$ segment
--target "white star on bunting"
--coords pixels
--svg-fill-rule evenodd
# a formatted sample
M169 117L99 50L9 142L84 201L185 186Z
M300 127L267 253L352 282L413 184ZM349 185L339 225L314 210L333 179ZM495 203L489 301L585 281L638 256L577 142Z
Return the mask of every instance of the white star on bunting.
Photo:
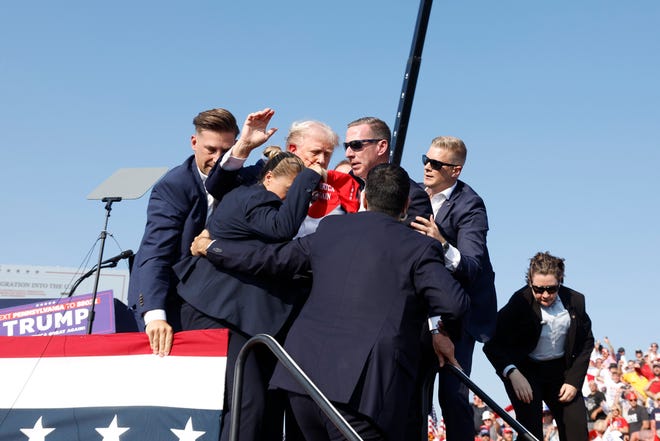
M118 427L117 416L116 413L110 425L106 428L95 428L96 431L100 433L103 437L102 441L120 441L120 435L129 430L129 427Z
M179 438L179 441L196 441L200 437L206 433L205 431L197 431L193 430L192 419L190 416L186 424L185 429L175 429L171 428L170 430Z
M54 428L44 428L42 422L43 417L39 417L33 428L22 428L19 430L28 436L28 441L45 441L46 436L50 433L56 429Z

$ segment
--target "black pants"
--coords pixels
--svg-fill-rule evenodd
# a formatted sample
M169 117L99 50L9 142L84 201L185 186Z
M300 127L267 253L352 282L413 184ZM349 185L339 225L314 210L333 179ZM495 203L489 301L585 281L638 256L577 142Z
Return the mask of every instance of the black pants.
M280 391L268 390L268 383L275 366L275 358L267 349L261 346L256 346L251 351L246 360L243 371L243 383L239 432L239 440L244 441L282 441L285 394ZM239 352L249 339L249 337L230 330L229 335L225 381L225 394L223 408L223 417L220 441L229 440L229 434L231 418L232 395L235 365ZM181 321L184 330L207 329L218 329L227 327L219 320L206 315L184 302L181 308Z
M456 441L473 441L475 437L474 424L474 412L469 400L469 388L450 372L441 372L438 378L438 399L446 429L446 435L449 440ZM455 356L466 375L470 376L475 342L473 337L463 331L459 339L454 340L455 348ZM437 366L437 357L435 360Z
M420 345L421 356L415 389L411 401L406 427L406 440L417 441L428 439L428 417L433 401L433 385L437 374L438 380L438 398L446 428L448 439L452 441L473 441L475 437L473 413L472 407L469 401L469 389L455 375L445 370L438 371L438 359L433 349L431 335L425 322L420 337ZM475 342L473 338L461 329L457 328L452 330L452 340L455 346L455 355L464 372L469 375L471 371L473 353Z
M541 441L543 439L542 422L542 400L547 404L557 424L560 440L564 441L583 440L588 440L587 419L587 413L583 396L579 387L576 395L570 403L562 403L558 401L559 390L564 383L565 362L563 358L554 360L539 362L528 360L517 367L528 381L532 389L533 399L529 404L523 402L518 399L508 379L504 381L506 391L514 408L516 415L516 419Z
M308 441L342 441L346 439L314 401L308 396L289 392L288 395L291 407L304 437ZM337 404L333 403L339 412L364 441L385 441L386 439L380 430L366 417L341 404Z

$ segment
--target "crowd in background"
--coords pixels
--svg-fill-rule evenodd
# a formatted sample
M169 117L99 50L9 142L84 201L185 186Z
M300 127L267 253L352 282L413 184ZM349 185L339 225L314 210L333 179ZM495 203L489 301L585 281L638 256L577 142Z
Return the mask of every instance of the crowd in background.
M658 352L658 343L653 342L646 351L637 348L633 356L626 355L625 349L621 346L615 351L609 339L605 337L602 343L597 341L590 357L589 368L583 384L582 392L585 398L585 411L588 419L590 440L601 441L660 441L660 356ZM517 439L518 434L499 416L492 411L478 396L474 395L472 404L474 412L475 441L507 441ZM544 406L543 419L543 441L558 441L559 439L552 415L548 408ZM438 421L434 412L429 417L429 441L442 441L446 439L442 420Z

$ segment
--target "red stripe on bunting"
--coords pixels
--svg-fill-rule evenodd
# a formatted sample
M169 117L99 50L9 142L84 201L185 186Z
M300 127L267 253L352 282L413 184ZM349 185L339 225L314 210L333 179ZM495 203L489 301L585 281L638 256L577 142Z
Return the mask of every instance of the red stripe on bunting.
M0 337L0 358L21 358L60 357L64 356L73 357L96 356L129 355L152 354L146 333L118 333L101 335L41 336ZM228 329L211 329L207 330L184 331L175 333L173 345L170 356L227 356Z

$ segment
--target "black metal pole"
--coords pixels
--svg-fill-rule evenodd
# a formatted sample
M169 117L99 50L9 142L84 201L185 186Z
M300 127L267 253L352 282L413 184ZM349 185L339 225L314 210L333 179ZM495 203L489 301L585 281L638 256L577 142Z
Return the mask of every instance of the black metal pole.
M122 201L122 197L106 197L101 200L106 203L105 207L106 213L104 228L100 234L101 241L97 265L91 304L89 314L86 333L91 335L92 331L95 311L95 303L97 295L104 250L105 241L107 234L107 227L113 201L114 202Z
M407 131L421 61L421 57L432 4L432 0L421 0L409 58L407 64L398 108L392 138L392 149L390 153L390 162L399 165L401 161L405 139Z

